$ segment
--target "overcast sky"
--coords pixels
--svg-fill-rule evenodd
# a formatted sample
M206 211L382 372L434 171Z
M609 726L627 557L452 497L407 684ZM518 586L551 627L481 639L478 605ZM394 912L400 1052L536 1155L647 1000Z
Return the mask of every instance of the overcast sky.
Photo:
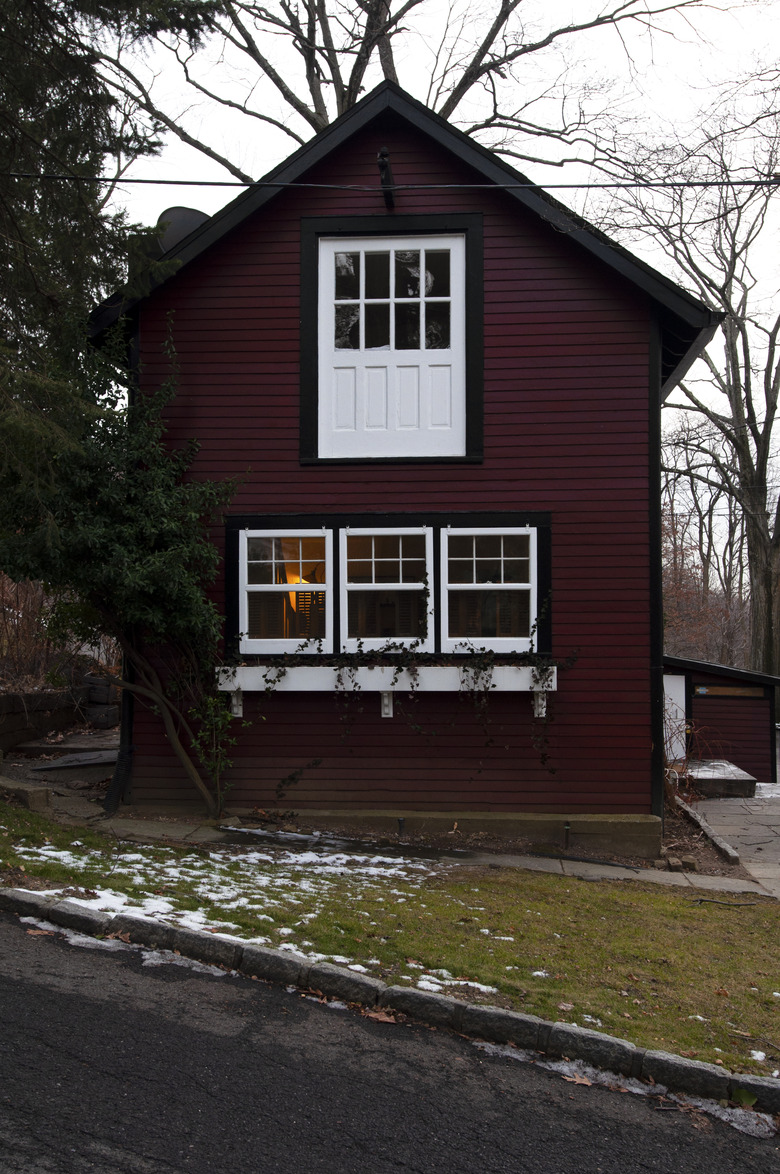
M742 4L726 4L727 11L710 11L697 17L697 26L707 34L704 42L677 20L674 35L656 34L652 39L631 37L631 63L615 33L609 30L577 37L567 49L570 61L582 60L583 77L617 81L627 96L626 111L631 105L657 125L659 117L668 116L681 126L695 118L696 111L711 101L713 83L749 68L754 54L771 54L780 34L780 0L750 0ZM167 111L186 111L185 120L194 133L207 138L227 154L234 155L246 171L259 177L293 151L295 143L282 133L250 125L221 108L213 109L185 88L161 54L145 61L147 76L158 72L157 91ZM213 214L243 189L181 186L126 186L117 193L117 204L126 208L133 220L153 224L164 209L181 203ZM224 169L170 135L160 158L139 161L128 174L158 179L230 180ZM554 169L531 163L520 166L534 179L547 184L582 180L586 175L581 168ZM396 47L400 79L408 85L410 76L422 76L422 69L409 71L420 51ZM545 11L553 7L582 14L582 0L547 0ZM583 206L576 193L560 192L558 197L567 203ZM210 67L212 78L224 74L227 67L215 61ZM422 88L414 96L426 98Z

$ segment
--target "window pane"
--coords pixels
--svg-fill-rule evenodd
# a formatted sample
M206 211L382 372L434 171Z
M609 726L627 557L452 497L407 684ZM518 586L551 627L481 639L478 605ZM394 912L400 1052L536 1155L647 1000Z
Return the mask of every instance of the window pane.
M527 557L526 559L505 559L504 564L504 576L503 581L506 583L528 583L530 580L530 561Z
M347 555L348 559L359 558L371 558L373 550L371 535L358 535L348 534L346 539L347 543Z
M528 638L530 634L530 591L450 591L449 596L449 618L448 629L450 638L467 638L474 639L495 637L512 638Z
M247 580L249 584L269 584L273 582L273 570L271 562L261 563L253 563L249 562L247 569Z
M464 558L473 556L473 537L466 535L453 535L448 537L448 552L451 557Z
M529 542L529 537L526 533L525 535L509 535L505 536L503 545L505 558L528 558L530 549Z
M418 350L420 346L420 302L408 304L397 303L395 309L395 348L402 350Z
M390 342L390 303L381 304L368 303L365 307L365 349L379 349L389 348Z
M373 563L370 561L356 560L349 560L347 574L347 579L349 583L372 583Z
M248 638L253 639L294 639L300 642L307 639L318 639L326 637L324 592L294 591L249 592L248 599Z
M475 580L478 583L502 583L502 565L500 559L476 559Z
M417 298L420 294L420 250L399 251L395 255L395 297L400 298Z
M360 349L360 306L346 305L335 306L335 322L334 341L336 349Z
M248 559L251 561L270 560L272 556L273 543L273 539L269 537L261 538L248 538L247 545Z
M474 583L474 564L472 559L454 559L450 558L448 564L448 575L450 583Z
M449 349L451 345L450 336L450 303L436 303L426 302L425 307L425 349Z
M502 539L500 535L476 535L474 539L474 547L477 558L500 558L502 551Z
M407 583L417 583L424 582L426 577L426 564L424 559L420 559L404 558L401 565L402 575L402 582Z
M384 534L374 536L374 542L375 556L378 558L398 557L400 552L400 537L396 534Z
M422 533L414 535L403 535L401 539L403 557L425 558L425 537Z
M335 296L337 300L358 299L360 295L360 253L355 252L351 253L335 253Z
M323 577L320 581L324 581L324 565L326 549L326 544L324 536L322 537L300 538L300 549L301 559L305 562L312 561L323 564Z
M374 581L378 583L398 583L401 581L400 574L400 563L398 559L377 559L374 568L375 577Z
M426 276L426 295L432 297L448 297L450 293L450 255L449 250L426 250L425 254Z
M424 638L426 632L425 595L423 591L358 591L348 593L348 636L353 639L372 638Z
M389 298L390 294L390 254L386 252L367 252L365 256L365 297L368 299Z

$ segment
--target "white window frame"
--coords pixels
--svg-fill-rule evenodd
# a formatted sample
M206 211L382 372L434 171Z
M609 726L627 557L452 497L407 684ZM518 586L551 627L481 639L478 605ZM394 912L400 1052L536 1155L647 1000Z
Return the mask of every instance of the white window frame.
M464 233L319 238L318 268L318 457L323 458L457 457L466 455L466 238ZM375 350L341 350L335 348L335 254L345 252L373 252L426 249L448 249L450 253L450 349L395 350L392 337L389 347ZM362 307L365 268L361 266L361 303ZM441 390L449 380L448 397Z
M360 649L372 651L392 646L400 648L413 646L421 652L432 652L435 647L435 619L434 592L432 587L433 567L433 530L429 527L345 527L339 531L340 579L340 626L342 651L356 652ZM352 536L401 536L422 534L425 538L425 557L427 582L416 583L349 584L347 574L347 537ZM413 637L348 638L348 599L350 591L378 591L387 589L416 591L427 589L427 607L426 611L427 629L425 639L419 642Z
M240 634L239 649L241 653L281 653L304 652L308 654L327 653L333 651L333 598L334 582L333 531L325 528L300 529L290 528L240 530L239 557L239 628ZM283 593L298 589L290 585L248 584L248 545L251 538L284 538L325 538L325 582L314 589L323 593L326 626L324 638L302 642L297 639L253 639L248 636L249 620L249 595L253 593ZM312 585L307 585L306 589L312 590Z
M446 527L441 530L439 612L441 651L445 653L465 653L484 648L497 652L518 653L533 651L533 639L538 617L538 577L537 532L534 527ZM448 583L448 541L450 536L529 536L529 621L530 635L526 638L504 637L466 638L449 636L449 590L484 590L489 586L499 590L525 589L525 584L478 584Z

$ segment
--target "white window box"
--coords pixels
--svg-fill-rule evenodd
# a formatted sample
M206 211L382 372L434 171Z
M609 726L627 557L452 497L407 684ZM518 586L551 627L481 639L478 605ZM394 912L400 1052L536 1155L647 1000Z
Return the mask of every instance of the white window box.
M358 690L368 692L450 692L470 691L474 684L467 663L460 665L421 665L413 675L406 670L397 673L393 665L361 666L354 670L330 665L293 665L282 671L279 665L265 664L218 670L219 690L226 692L263 692L269 689L280 692L329 692ZM491 669L489 692L545 693L557 690L557 671L554 667L540 681L535 669L529 666L497 665Z

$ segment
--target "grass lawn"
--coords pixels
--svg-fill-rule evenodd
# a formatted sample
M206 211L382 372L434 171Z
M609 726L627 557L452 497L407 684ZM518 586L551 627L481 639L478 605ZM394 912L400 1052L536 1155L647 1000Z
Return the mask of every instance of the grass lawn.
M681 890L632 882L586 882L548 874L436 864L410 859L321 855L261 847L205 849L117 844L84 829L66 829L26 810L0 803L0 870L6 882L25 887L24 876L46 879L50 889L76 888L96 908L130 907L182 924L221 929L226 933L342 963L384 979L591 1027L647 1047L660 1048L736 1070L771 1075L780 1068L780 906L769 898Z

